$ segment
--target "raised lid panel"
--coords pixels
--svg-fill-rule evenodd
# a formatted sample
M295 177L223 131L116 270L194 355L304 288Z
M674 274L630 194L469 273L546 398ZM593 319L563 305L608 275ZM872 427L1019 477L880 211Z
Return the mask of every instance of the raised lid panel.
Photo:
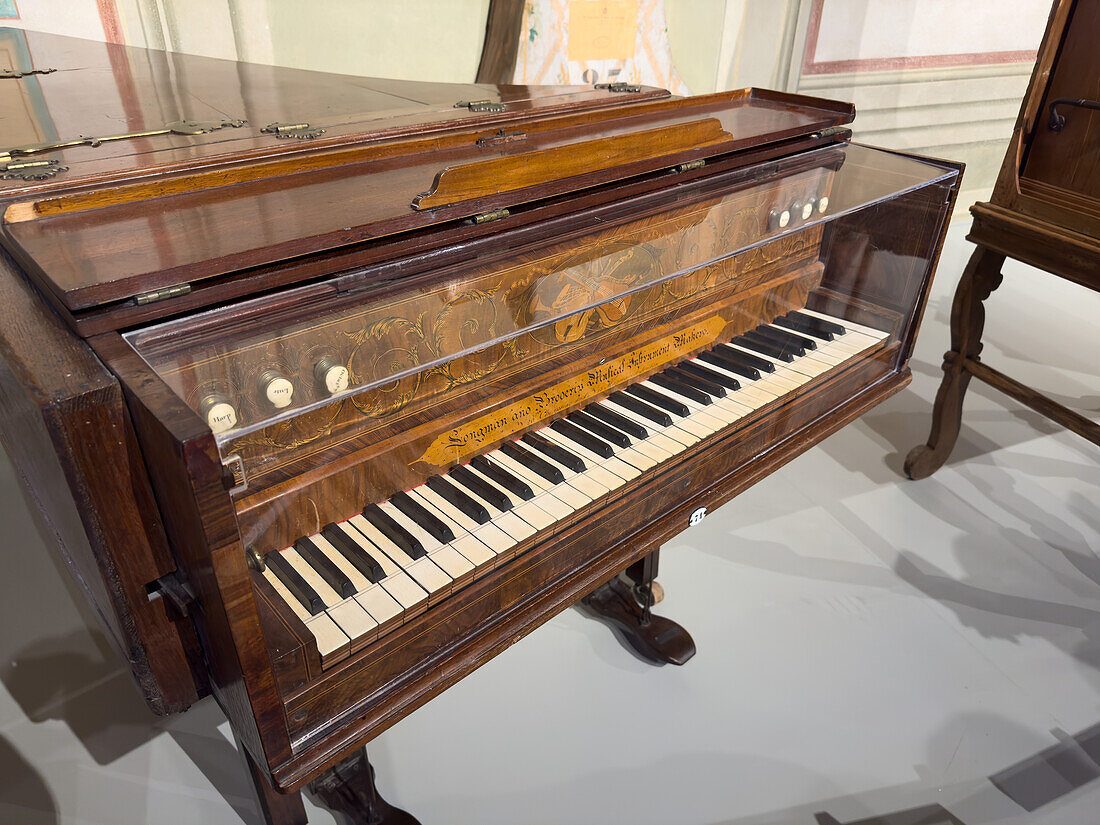
M136 184L106 192L102 197L60 195L8 205L4 221L4 239L26 268L71 311L127 300L141 293L225 275L232 272L471 216L483 211L565 193L656 170L689 160L785 140L851 120L851 106L781 94L746 90L697 98L661 100L624 107L616 119L584 113L523 124L527 140L478 146L475 134L433 137L348 148L310 155L297 164L188 173L187 180ZM574 145L599 160L602 142L653 129L693 129L714 120L715 128L698 130L708 136L689 145L672 144L594 164L565 179L555 178L552 158L542 175L494 195L481 190L437 208L418 211L412 206L442 171L487 164L473 173L493 177L493 164L518 156Z

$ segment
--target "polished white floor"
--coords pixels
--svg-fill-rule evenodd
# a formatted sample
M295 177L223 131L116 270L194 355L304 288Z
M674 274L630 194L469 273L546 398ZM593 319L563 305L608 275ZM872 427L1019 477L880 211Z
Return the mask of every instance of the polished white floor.
M666 545L660 577L668 596L659 609L691 629L699 654L683 668L654 668L635 659L600 625L570 609L380 738L370 748L384 794L429 825L613 823L644 825L815 823L821 811L844 823L937 803L967 825L1100 822L1100 768L1082 756L1072 738L1100 721L1100 449L1060 431L1018 405L976 384L969 394L963 435L949 465L928 480L910 483L899 474L903 455L927 435L953 287L970 250L962 220L953 227L917 349L912 386ZM6 548L0 590L0 824L215 825L258 822L223 716L209 699L177 719L154 719L48 559L6 462L0 469ZM1004 285L991 301L985 359L1095 416L1100 411L1099 296L1011 263ZM312 823L332 823L332 816L308 803Z

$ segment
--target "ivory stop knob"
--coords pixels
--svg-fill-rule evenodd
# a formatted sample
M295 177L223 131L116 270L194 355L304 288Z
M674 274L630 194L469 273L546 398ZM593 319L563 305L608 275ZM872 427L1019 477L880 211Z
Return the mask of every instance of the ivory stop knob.
M331 396L344 391L349 387L350 377L348 368L332 359L326 357L319 360L314 366L314 374L317 381Z
M237 425L237 414L235 409L225 396L218 394L211 394L204 397L200 403L200 413L214 434L219 434L232 429Z
M294 387L291 381L276 370L267 370L260 375L260 388L263 395L270 404L277 409L281 409L290 405L293 399Z

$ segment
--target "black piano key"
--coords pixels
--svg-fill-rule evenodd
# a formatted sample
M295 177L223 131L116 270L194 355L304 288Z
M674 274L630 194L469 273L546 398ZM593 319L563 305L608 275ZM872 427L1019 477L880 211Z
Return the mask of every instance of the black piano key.
M517 444L509 443L501 446L501 451L545 480L553 484L563 483L565 479L561 471L555 466L541 457Z
M324 611L325 606L321 598L316 592L279 552L271 552L265 556L265 560L276 576L291 593L311 615L316 616Z
M477 470L508 491L524 500L534 499L534 492L528 484L498 464L482 456L478 456L471 460L471 465Z
M727 344L720 344L714 349L735 363L740 363L760 371L769 373L775 371L775 366L772 362L767 360L743 351Z
M513 506L511 500L498 489L494 487L465 467L456 467L448 473L448 477L458 484L463 486L500 511L510 510Z
M454 540L455 536L450 527L441 521L405 492L400 492L391 497L390 502L405 515L436 540L442 543L448 543Z
M724 353L711 351L701 353L697 356L698 360L720 367L750 380L759 380L761 376L759 370L744 363L735 361Z
M673 420L664 410L653 406L632 395L619 391L610 394L609 399L636 414L662 427L672 426Z
M804 351L816 349L816 342L810 338L800 335L788 330L784 330L774 326L768 325L762 325L753 331L767 337L776 340L777 343L783 344L793 349L800 348Z
M795 318L809 325L811 329L816 327L834 334L835 335L844 335L847 331L841 324L829 321L812 316L799 311L792 311L786 316Z
M699 376L683 368L683 365L677 365L665 371L684 383L712 397L725 397L726 393L725 388L720 384Z
M331 544L365 577L371 582L376 583L382 580L385 576L384 572L376 560L362 548L335 523L330 523L321 529L321 535Z
M594 403L585 408L585 412L604 423L617 429L636 439L646 439L649 435L648 430L640 424L598 403Z
M635 385L625 388L625 392L647 403L680 417L687 417L690 411L683 403L662 393L649 388Z
M813 328L808 324L804 323L799 319L792 316L781 316L773 321L774 325L783 327L802 334L812 336L824 341L830 341L834 340L835 336L832 332L820 327Z
M488 523L492 518L486 508L477 502L456 486L439 476L432 476L425 482L430 489L468 517L480 524Z
M375 504L370 504L362 512L363 517L412 559L418 559L427 554L420 541L411 534L401 525Z
M797 357L805 353L801 350L789 348L782 344L777 342L770 338L761 335L754 331L745 333L734 340L737 344L785 362L791 362Z
M587 430L604 441L621 448L627 448L631 446L631 440L624 432L608 425L597 418L583 411L578 411L567 415L567 420L572 423Z
M670 392L693 401L701 405L708 405L713 401L708 394L689 385L666 372L653 375L648 380L652 383Z
M523 436L522 440L533 448L576 473L584 472L587 468L582 458L570 452L564 448L534 433L529 433Z
M698 378L734 391L740 389L741 385L736 379L714 370L710 369L703 365L693 361L679 364L678 368Z
M340 593L343 599L355 595L356 589L352 582L334 562L327 556L306 536L295 541L294 547L303 559L335 592Z
M551 427L566 439L583 447L603 458L610 458L614 456L614 449L611 445L584 429L564 420L554 421Z

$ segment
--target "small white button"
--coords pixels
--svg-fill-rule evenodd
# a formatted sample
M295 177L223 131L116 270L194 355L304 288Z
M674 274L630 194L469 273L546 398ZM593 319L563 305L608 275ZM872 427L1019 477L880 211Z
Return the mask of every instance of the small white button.
M349 387L349 372L347 368L343 366L333 366L326 371L324 383L327 391L333 395L344 391Z
M803 220L809 219L813 212L813 202L808 202L803 204L801 210L801 216Z
M206 407L206 421L212 432L218 434L225 432L234 428L237 423L237 416L234 407L226 402L215 402Z
M817 206L819 213L823 214L827 209L829 202L829 198L826 196L822 196L819 200Z
M274 377L267 381L264 390L267 400L276 408L281 409L290 405L293 399L294 387L291 381L284 377Z
M317 380L331 396L345 391L350 385L350 374L347 367L327 357L315 363L314 373Z
M778 223L780 228L784 228L789 225L790 221L791 215L789 210L783 210L779 216Z

